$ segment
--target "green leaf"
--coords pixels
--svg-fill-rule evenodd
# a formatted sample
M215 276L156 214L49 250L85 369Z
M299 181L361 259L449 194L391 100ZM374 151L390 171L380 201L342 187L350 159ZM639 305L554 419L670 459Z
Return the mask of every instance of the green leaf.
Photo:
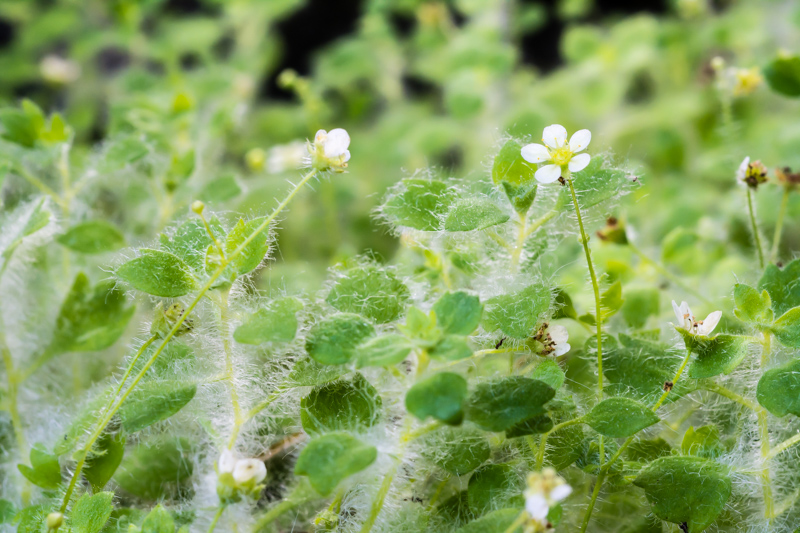
M129 136L111 141L105 155L104 165L106 171L115 171L126 167L142 159L149 154L149 150L148 145L141 139L134 135Z
M720 442L719 427L712 425L707 425L695 429L692 425L685 433L681 445L681 450L683 454L712 459L722 455L724 450Z
M495 184L500 184L504 182L517 186L527 184L534 182L534 177L536 170L536 165L528 163L521 155L522 145L513 139L506 142L495 157L492 168L492 178Z
M140 384L130 395L118 411L124 428L130 433L139 431L155 423L166 419L174 415L192 400L197 390L196 384L177 381L151 381Z
M51 507L45 504L29 506L19 510L14 519L17 524L16 533L41 533L44 529L46 515L50 512Z
M702 458L685 456L681 457L672 456L658 459L649 464L634 481L634 485L643 488L654 514L661 519L676 524L686 524L688 533L698 533L708 528L722 511L730 496L732 484L726 468L716 463Z
M612 316L618 312L624 303L624 299L622 295L622 286L620 281L617 281L609 286L601 295L601 312L604 320Z
M427 352L432 359L443 361L454 361L469 358L473 354L472 350L464 337L453 335L446 335L432 348Z
M159 504L147 515L142 525L141 533L175 533L175 524L173 519L169 512L161 505Z
M550 431L554 426L553 420L548 416L544 414L541 414L519 423L512 426L505 431L506 438L515 438L535 434L541 434Z
M544 413L544 405L555 396L555 390L544 382L519 376L513 376L479 384L469 398L465 408L466 417L483 429L496 432L503 431L518 423Z
M723 334L707 340L696 337L686 342L691 344L692 352L697 354L696 358L689 365L688 374L691 379L702 379L712 377L723 373L730 374L744 359L748 355L749 344L745 337Z
M40 199L40 200L26 204L15 210L11 216L11 220L15 220L13 224L5 223L3 228L4 234L4 242L8 243L0 255L5 260L4 264L0 264L0 273L1 275L6 266L9 259L16 249L22 244L26 237L30 236L47 226L52 218L52 213L44 208L45 202L45 198ZM0 198L0 206L2 206L2 201Z
M479 298L462 291L451 293L445 293L433 306L437 324L445 333L463 335L468 335L474 332L481 320L483 308Z
M0 499L0 524L10 523L13 519L17 512L12 502L5 499Z
M494 297L487 301L484 317L484 328L490 332L499 329L506 335L516 339L524 339L530 336L545 314L549 310L552 296L550 290L542 284L534 284L516 292Z
M71 352L87 352L103 350L113 345L122 334L135 311L133 306L127 307L124 293L116 288L112 281L100 282L92 288L85 274L79 273L76 277L70 290L62 303L56 323L52 341L46 351L45 359L60 353Z
M70 515L70 521L73 533L99 533L108 520L113 510L113 492L101 492L93 495L85 494L80 497L73 508Z
M760 379L757 388L757 400L764 408L777 417L782 417L788 414L800 416L800 360L795 359L775 368L767 370Z
M445 183L440 181L412 178L408 178L401 181L389 194L382 208L383 213L389 222L397 226L404 226L423 231L438 231L441 224L440 220L445 216L454 198L453 190Z
M373 386L360 374L356 373L351 380L340 380L316 387L307 396L303 397L300 403L300 419L304 430L310 435L341 430L362 430L376 424L380 420L382 405L382 400Z
M240 195L242 190L233 175L226 175L214 180L207 184L199 194L199 198L204 201L215 205L232 199Z
M307 476L313 488L323 496L329 495L342 480L365 469L373 463L377 456L377 449L373 446L365 444L347 433L330 433L311 440L305 448L301 451L294 469L295 474Z
M585 169L573 174L573 183L581 209L588 209L617 197L625 190L629 183L623 170L607 168L598 168L602 162L602 156L595 156ZM563 204L572 210L571 199ZM565 187L564 194L570 194Z
M334 366L326 364L321 364L309 357L301 357L295 364L288 376L286 383L288 387L316 386L333 381L346 374L349 370L342 366Z
M506 533L518 518L520 513L519 509L516 508L512 509L501 509L487 514L469 523L457 530L457 533ZM521 531L521 525L520 527L511 531L514 533Z
M736 283L734 291L734 299L736 308L733 313L741 320L759 325L764 324L772 324L774 316L771 306L771 299L767 290L765 289L760 293L755 289L747 285Z
M628 437L660 421L659 417L651 410L641 403L632 399L620 397L606 399L596 405L584 418L585 423L604 436L615 438Z
M396 320L403 312L410 294L408 289L394 274L375 265L366 265L352 268L342 272L325 300L339 311L360 314L380 324L386 323Z
M95 220L82 223L72 227L65 233L56 238L57 242L76 252L87 254L95 254L112 251L116 251L125 245L125 240L123 235L115 226L105 221L99 220Z
M94 424L98 422L108 403L114 393L114 387L109 387L104 390L92 398L77 414L72 420L63 436L59 437L54 448L54 453L59 456L70 452L81 438L87 436Z
M244 222L241 218L227 236L224 247L227 257L232 257L230 261L230 268L234 269L237 276L242 276L257 268L269 251L269 225L263 229L260 233L250 240L240 253L234 258L233 254L257 229L265 220L264 216Z
M83 474L86 479L91 485L94 493L101 492L108 482L112 477L121 463L124 456L126 439L122 433L104 433L98 440L92 451L92 455L88 460L87 465L83 470Z
M417 418L424 421L428 416L447 424L456 425L461 423L464 415L462 406L467 394L467 381L462 377L453 373L443 372L417 382L407 392L405 398L406 409Z
M30 452L31 467L23 464L18 464L17 467L21 474L28 480L35 485L47 490L56 490L60 485L62 480L60 467L58 456L47 453L40 445L35 445Z
M315 324L309 331L306 341L306 349L310 357L320 363L327 365L338 365L348 363L352 358L356 348L363 340L374 334L374 328L360 316L348 313L342 313L331 317Z
M501 184L504 191L511 204L520 215L526 215L534 201L536 197L538 186L535 182L516 186L504 180Z
M460 232L481 230L507 222L511 216L490 200L483 198L466 198L457 201L450 210L444 222L444 230L450 232Z
M758 284L758 289L766 289L772 301L772 308L776 316L780 316L792 308L800 306L800 283L796 283L800 276L800 259L795 259L781 269L773 264L767 266Z
M444 427L424 437L423 446L420 451L421 455L443 469L457 476L461 476L474 470L489 458L491 450L488 442L481 432L473 428L444 426Z
M188 440L161 436L154 439L143 442L133 449L128 451L114 477L119 486L131 495L144 499L154 501L165 498L172 498L188 490L194 468L192 460L194 452Z
M207 250L213 243L203 222L197 219L191 219L181 225L171 239L162 233L161 238L161 248L165 251L173 254L181 259L194 270L201 271L205 268L205 259ZM225 231L220 222L215 216L208 220L209 227L217 240L222 241L226 238Z
M800 96L800 56L779 56L766 66L763 70L764 75L770 87L776 92L785 96L794 97Z
M258 345L267 342L291 342L295 337L298 325L296 314L303 308L302 302L295 297L286 297L273 300L265 307L250 315L246 316L242 324L234 331L234 339L238 342L244 344Z
M482 515L495 509L502 509L515 507L520 508L524 506L524 501L521 494L522 490L521 480L509 464L490 464L477 469L470 478L468 486L468 500L470 509L478 515Z
M358 368L372 366L385 367L394 365L404 361L414 346L407 338L402 335L396 334L390 334L372 338L361 344L359 344L355 351L355 358Z
M530 377L535 380L541 381L545 383L555 390L560 389L566 378L564 371L561 368L553 359L545 359L537 365Z
M788 311L778 318L769 329L774 333L777 339L786 346L792 348L800 348L800 307L796 307Z
M155 296L175 298L187 294L196 288L197 284L187 264L175 255L164 251L149 249L140 249L140 256L121 265L115 272L116 276L138 290Z
M634 289L626 290L624 302L621 309L622 315L629 326L638 329L645 326L648 317L657 315L659 311L659 306L660 292L656 289L644 288L646 289Z
M552 318L554 319L565 318L569 318L574 320L578 320L578 316L571 298L567 292L561 288L556 288L555 292L554 301L557 310Z
M14 143L31 149L39 138L45 124L45 118L43 113L39 107L28 99L22 101L21 109L13 108L6 108L0 109L0 123L3 127L2 137L7 140Z

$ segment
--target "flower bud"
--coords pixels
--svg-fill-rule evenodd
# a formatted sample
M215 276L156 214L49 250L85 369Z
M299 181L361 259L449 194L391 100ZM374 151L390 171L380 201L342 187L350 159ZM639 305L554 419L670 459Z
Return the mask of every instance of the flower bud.
M191 205L191 210L194 212L199 215L203 212L205 205L202 201L198 200L195 200Z
M350 157L350 153L348 149L350 142L350 137L346 130L337 128L329 132L321 129L316 134L313 143L309 143L308 148L311 158L311 162L313 167L320 171L331 170L338 173L345 172Z
M243 459L237 461L233 473L234 479L237 485L243 485L252 481L254 485L265 479L267 472L264 462L258 459Z
M266 160L266 154L264 150L260 148L253 148L246 153L245 158L246 163L249 169L253 171L261 171L264 167Z
M63 517L62 513L58 512L52 512L47 515L46 520L46 525L49 530L57 531L63 524Z
M232 474L236 466L236 459L232 451L226 448L221 454L217 464L219 474L228 473Z

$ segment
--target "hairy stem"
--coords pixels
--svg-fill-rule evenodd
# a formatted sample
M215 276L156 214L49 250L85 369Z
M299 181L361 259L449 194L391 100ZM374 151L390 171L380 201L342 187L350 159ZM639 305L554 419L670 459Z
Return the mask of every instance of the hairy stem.
M518 235L516 243L512 253L511 262L511 270L514 274L518 269L521 253L523 249L527 235L527 213L525 214L520 214L520 219Z
M774 233L770 256L770 261L774 263L778 258L782 231L790 194L790 187L784 187L784 189L778 214Z
M212 533L215 529L220 519L226 508L226 505L220 505L217 510L208 530L208 533Z
M752 196L752 189L748 186L747 193L747 197L749 216L751 224L751 228L753 233L755 245L759 261L759 265L762 270L765 266L764 261L764 256L760 237L756 219Z
M246 421L243 417L239 400L238 393L235 386L233 360L233 355L230 340L228 308L228 303L230 287L220 291L219 298L219 309L220 329L225 357L225 379L229 388L234 417L234 425L228 443L228 449L232 449L237 439L241 426Z
M604 481L605 473L602 469L596 480L588 507L584 515L584 518L581 526L580 533L584 533L586 532L590 521L591 515L597 500L601 486Z
M114 415L180 328L191 313L225 270L230 262L240 255L250 243L254 239L273 222L276 217L289 203L304 185L318 172L315 168L308 172L275 209L226 259L222 260L220 265L203 286L181 316L163 339L161 343L125 392L101 420L89 438L81 451L81 457L78 461L64 496L60 510L61 514L65 512L90 450Z
M765 516L768 520L774 517L774 504L770 476L770 470L768 458L770 454L770 441L767 412L763 409L759 409L758 414L758 422L760 433L761 444L762 468L761 476L762 482L762 489L765 509L764 510ZM771 332L763 331L764 338L762 346L762 352L760 361L762 373L768 361L771 349Z
M789 448L800 442L800 433L795 435L784 441L772 448L765 458L765 459L770 460Z

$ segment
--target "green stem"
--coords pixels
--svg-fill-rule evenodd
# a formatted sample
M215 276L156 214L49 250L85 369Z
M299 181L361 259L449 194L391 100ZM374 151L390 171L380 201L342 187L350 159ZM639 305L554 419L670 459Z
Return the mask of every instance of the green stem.
M290 497L282 501L259 518L254 525L252 529L253 533L259 533L262 531L274 521L281 516L297 507L302 503L302 499L293 498L291 494Z
M273 401L279 397L281 393L285 390L284 385L280 386L264 400L252 408L244 417L243 424L251 419L259 413L268 407Z
M711 392L713 392L729 399L757 413L761 408L760 406L725 387L714 382L709 381L702 384L702 388Z
M672 381L673 386L665 389L665 390L661 396L651 409L653 412L657 411L666 399L669 394L674 386L678 381L682 375L690 359L692 352L691 347L687 347L687 352L680 366L677 370L675 375Z
M228 448L232 449L237 439L241 426L246 421L243 417L238 395L235 386L233 360L233 355L230 340L228 310L228 302L230 287L220 290L219 303L220 334L222 338L223 345L223 349L225 356L225 377L230 391L231 403L233 408L234 418L234 424L228 444Z
M785 216L787 211L790 192L790 187L784 187L783 193L774 232L770 256L770 261L774 263L778 258L781 237Z
M101 421L90 436L82 451L81 457L76 466L64 496L60 511L63 514L68 506L71 496L84 465L87 456L92 447L114 415L149 369L191 313L227 268L228 264L240 255L252 241L272 223L277 216L289 203L304 185L317 173L317 169L311 169L275 209L221 264L201 288L198 293L172 328L163 339L161 343L125 392Z
M752 196L752 190L749 186L747 189L747 198L749 215L756 249L759 261L759 265L762 270L765 266L764 261L764 256L762 248L761 239L758 230Z
M765 517L769 520L774 517L774 504L770 476L770 465L767 459L770 454L770 440L768 422L768 416L766 410L760 409L758 412L758 423L760 432L761 448L761 454L763 461L761 476L765 510L764 508ZM763 332L764 340L762 346L762 352L760 361L762 373L764 371L768 361L771 349L771 333L767 331Z
M548 438L550 434L554 433L564 428L583 423L583 417L578 418L563 422L556 425L548 431L543 434L540 439L540 444L537 453L536 469L541 470L543 466L544 457L547 438Z
M581 239L581 243L583 247L592 284L594 294L596 313L595 317L596 321L597 358L598 374L598 399L602 401L603 393L603 371L602 348L602 321L600 293L597 278L591 257L591 251L589 247L589 239L586 233L573 182L569 170L565 169L563 173L569 187L580 231Z
M372 504L369 516L361 528L361 533L369 533L371 530L380 513L385 502L385 499L391 487L393 481L398 469L401 459L402 458L398 457L393 467L385 476L377 494Z
M604 481L605 474L602 470L598 476L594 486L588 508L587 508L582 525L581 526L580 533L584 533L587 531L588 525L590 521L591 515L597 500L601 486Z
M797 434L782 442L773 448L771 450L766 457L767 460L771 460L782 452L800 442L800 433Z
M226 507L225 505L220 505L217 510L208 530L208 533L212 533L215 529Z
M511 262L511 272L514 273L517 271L522 250L523 250L527 234L527 214L520 214L520 219L519 230L516 244L512 253Z
M524 525L528 518L527 513L523 511L510 526L506 529L504 533L513 533L517 530Z
M49 196L62 208L66 208L64 200L51 188L21 166L17 166L16 168L19 174L41 192Z

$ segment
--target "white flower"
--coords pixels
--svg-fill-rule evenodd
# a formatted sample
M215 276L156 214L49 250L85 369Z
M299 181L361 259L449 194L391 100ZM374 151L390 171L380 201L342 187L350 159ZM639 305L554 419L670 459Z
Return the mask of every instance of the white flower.
M558 357L567 353L571 348L568 342L569 335L567 330L564 326L558 325L551 325L548 329L549 336L553 344L553 354Z
M252 479L256 485L266 477L267 471L264 462L258 459L242 459L237 461L233 474L234 480L238 486L250 482Z
M233 474L236 464L237 460L231 450L225 449L220 456L218 463L218 470L220 474L227 473Z
M550 161L553 163L540 167L535 174L536 180L542 183L551 183L557 180L561 175L563 167L567 166L570 172L576 172L585 168L589 163L591 158L589 154L577 154L587 148L591 140L591 133L587 128L575 132L567 144L567 131L563 126L555 124L544 128L542 141L546 144L529 144L521 148L521 155L527 162L539 164Z
M705 320L696 320L689 307L687 302L683 301L679 306L673 299L672 304L675 315L678 320L677 326L682 328L693 334L708 336L716 327L721 319L722 311L715 311L709 314Z
M78 79L81 73L81 69L79 65L73 61L54 55L48 55L43 58L40 63L40 71L44 79L50 82L60 84L65 84L73 82Z
M750 157L748 156L743 159L743 160L736 172L736 180L742 184L745 184L745 178L747 177L747 173L750 162Z
M343 129L337 128L328 132L321 129L316 133L313 144L309 142L308 150L311 155L311 165L321 171L330 170L337 172L344 172L350 157L350 153L348 149L350 142L349 134Z
M545 468L541 473L535 472L529 474L527 480L528 488L524 491L525 501L525 509L534 523L543 527L547 525L547 517L550 507L568 497L572 493L572 488L566 482L553 468Z

